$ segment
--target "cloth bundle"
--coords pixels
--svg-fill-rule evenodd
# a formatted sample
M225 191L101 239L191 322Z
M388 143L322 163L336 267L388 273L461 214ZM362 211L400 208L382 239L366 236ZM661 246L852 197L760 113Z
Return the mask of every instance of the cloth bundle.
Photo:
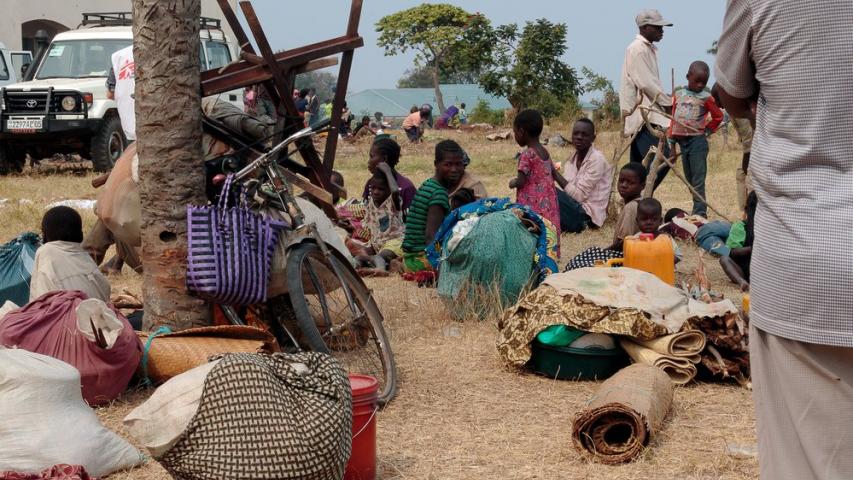
M134 179L134 165L138 165L137 144L132 142L117 160L104 186L99 192L95 209L96 214L116 239L138 248L141 244L141 206L138 179Z
M680 385L686 384L696 376L697 370L695 364L699 363L701 359L700 354L705 346L705 337L702 332L695 330L689 330L646 341L635 340L626 338L620 339L620 344L634 361L659 368L669 375L673 383Z
M673 395L673 384L660 369L640 364L634 364L621 370L603 383L586 408L577 415L572 425L572 440L575 448L595 461L607 464L618 464L631 461L637 457L648 443L652 435L659 431L672 403Z
M333 357L322 353L306 352L297 354L275 354L271 355L238 353L224 355L206 376L197 411L179 438L158 460L174 478L201 480L226 480L256 478L333 480L342 478L345 466L351 452L352 403L350 382L346 373Z
M56 470L50 467L61 464L80 465L92 476L98 477L141 464L145 458L132 445L101 424L95 411L84 402L81 393L81 375L77 368L58 359L17 348L0 348L0 412L4 413L0 430L0 473L0 478L17 478L4 472L42 473L38 478L60 478L68 480L76 478L63 467Z
M18 305L26 304L29 300L30 288L30 283L34 266L35 252L41 244L39 237L36 233L29 232L20 235L0 247L0 305L8 301Z
M482 318L489 313L490 306L513 305L535 275L534 262L536 247L536 237L526 230L520 220L512 211L504 210L479 217L470 232L451 250L442 258L437 288L439 296L445 301L456 318L461 319L472 313Z
M82 396L90 406L103 405L120 396L127 386L141 358L142 346L128 321L118 310L97 299L89 299L82 291L53 291L45 294L24 306L5 315L0 326L0 345L19 348L52 357L68 363L78 370L82 380Z
M530 344L537 334L551 325L567 325L582 331L625 336L640 340L651 340L689 329L689 325L709 319L722 318L738 311L730 300L708 304L691 299L685 292L663 282L654 275L629 268L583 268L548 276L540 286L520 299L517 304L505 311L498 324L499 333L497 348L505 364L522 366L531 358Z

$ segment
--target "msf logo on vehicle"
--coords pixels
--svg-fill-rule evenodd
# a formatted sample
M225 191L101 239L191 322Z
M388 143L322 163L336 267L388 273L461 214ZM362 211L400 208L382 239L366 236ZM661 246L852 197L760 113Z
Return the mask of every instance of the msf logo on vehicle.
M37 107L37 101L33 99L29 99L31 100L27 100L26 105L28 108L32 109Z

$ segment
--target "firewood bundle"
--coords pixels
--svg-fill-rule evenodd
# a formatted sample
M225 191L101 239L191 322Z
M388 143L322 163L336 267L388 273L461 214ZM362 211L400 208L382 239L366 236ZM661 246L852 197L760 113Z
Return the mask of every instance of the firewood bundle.
M749 376L748 334L747 323L737 314L729 314L724 317L708 318L696 322L693 327L703 332L706 336L707 344L701 355L701 363L714 377L743 379Z

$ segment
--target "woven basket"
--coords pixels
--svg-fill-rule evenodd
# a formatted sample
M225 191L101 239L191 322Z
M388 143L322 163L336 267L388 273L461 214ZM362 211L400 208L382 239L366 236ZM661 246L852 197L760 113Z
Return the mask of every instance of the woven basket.
M210 357L218 354L243 352L250 353L271 353L279 351L276 340L269 332L255 327L229 325L225 326L198 327L178 332L158 335L149 343L150 332L136 332L146 347L146 360L141 363L138 372L141 377L146 377L155 384L159 384L171 378L207 362Z

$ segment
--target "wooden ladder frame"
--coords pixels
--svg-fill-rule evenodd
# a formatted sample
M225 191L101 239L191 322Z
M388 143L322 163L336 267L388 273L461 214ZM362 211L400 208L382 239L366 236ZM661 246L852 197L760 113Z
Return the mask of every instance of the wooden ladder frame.
M285 161L284 166L297 174L306 174L311 183L329 192L342 193L339 188L331 183L330 175L334 165L341 118L351 69L354 50L365 44L358 32L363 0L352 0L346 33L342 36L277 53L273 52L250 1L241 0L239 4L260 53L256 52L227 0L217 0L224 16L235 36L240 48L239 60L219 69L201 72L201 90L204 97L263 83L275 106L278 116L276 141L280 141L287 136L303 128L303 119L299 116L292 94L296 74L312 71L337 64L337 55L341 54L337 85L333 101L331 129L329 130L322 160L310 139L298 142L297 147L306 167ZM332 205L323 205L327 213ZM326 199L312 197L326 204Z

